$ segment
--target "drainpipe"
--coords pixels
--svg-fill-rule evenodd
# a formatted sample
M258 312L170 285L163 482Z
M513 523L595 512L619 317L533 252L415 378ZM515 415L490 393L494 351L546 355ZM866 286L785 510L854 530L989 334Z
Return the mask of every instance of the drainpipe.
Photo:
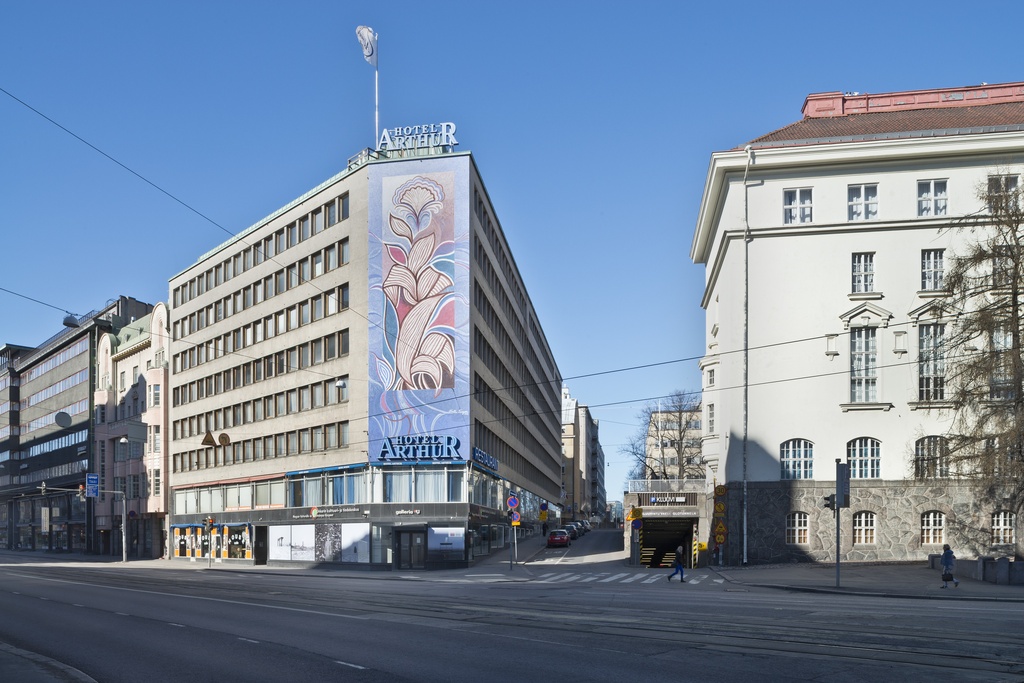
M750 144L744 147L746 154L746 161L743 180L744 194L744 297L743 360L743 395L742 474L742 565L748 565L748 497L747 492L748 470L748 412L749 372L749 245L752 240L749 223L749 208L747 179L749 169L753 162L753 152Z

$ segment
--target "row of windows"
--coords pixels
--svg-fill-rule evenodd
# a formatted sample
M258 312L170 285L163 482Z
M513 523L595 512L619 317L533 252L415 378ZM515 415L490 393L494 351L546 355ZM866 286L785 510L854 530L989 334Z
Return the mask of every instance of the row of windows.
M873 293L877 292L875 277L875 254L871 252L852 253L851 264L851 292L855 294ZM938 292L944 290L944 249L927 249L921 251L921 258L920 281L922 291Z
M301 370L348 354L350 347L350 331L346 328L339 331L285 350L276 352L174 388L172 392L172 403L175 407L199 400L291 372Z
M283 457L300 454L317 452L348 446L350 430L348 421L344 421L251 439L235 441L224 447L209 448L177 453L173 454L173 472L190 471Z
M172 425L172 441L204 434L208 431L226 429L320 408L344 402L349 398L347 376L342 376L336 384L334 379L296 388L189 417L174 421Z
M351 258L348 238L345 238L268 276L202 308L174 323L173 331L175 339L180 339L290 290L349 263Z
M34 406L40 402L88 381L89 377L89 369L86 368L47 387L33 394L22 400L20 406L22 410L29 406Z
M921 545L941 546L945 541L945 515L938 511L930 511L921 515L920 522ZM854 545L870 545L876 543L876 528L877 518L875 513L870 511L857 511L852 516L852 540ZM1008 511L997 511L992 514L990 541L992 545L1015 544L1015 514ZM805 512L794 512L786 516L786 543L792 545L807 545L809 541L809 514Z
M953 474L948 443L944 436L931 435L916 439L914 453L914 478L921 479L948 478ZM786 441L780 445L780 455L781 479L814 479L814 444L808 440L798 438ZM876 478L880 477L881 445L878 440L868 437L861 437L847 443L847 461L851 466L851 478ZM988 458L997 471L1002 465L1020 456L1014 449L999 453L997 439L989 439L984 446L993 455Z
M780 445L780 455L781 479L814 479L814 445L809 440L798 438L786 441ZM847 442L847 460L852 478L880 478L881 442L871 437L860 437ZM940 447L935 440L943 437L925 437L917 441L917 459L930 458ZM946 473L942 475L937 474L932 476L948 476L948 463Z
M173 356L173 369L176 374L220 357L312 323L349 308L349 283L345 283L325 293L319 293L313 297L202 343L196 344Z
M946 400L946 324L937 322L918 325L918 385L917 400L923 402L938 402ZM879 374L877 339L878 332L876 327L858 327L850 329L850 401L856 403L873 403L879 400L878 384ZM1012 400L1014 396L1012 337L1008 330L996 330L990 340L991 350L995 358L992 375L989 379L989 399L994 400Z
M76 356L87 351L89 347L89 339L85 338L62 350L39 365L33 367L23 374L21 380L22 384L27 383L75 357Z
M878 184L852 184L847 187L847 221L876 220L879 216ZM920 217L929 217L944 216L948 214L947 179L918 180L917 188L916 214ZM813 188L794 188L783 190L783 222L786 224L813 223Z
M370 503L369 476L365 470L345 472L329 472L279 480L208 486L176 490L174 496L174 515L217 513L258 509ZM465 486L466 469L435 468L389 469L383 473L383 502L400 503L428 503L465 502L467 490ZM501 482L473 471L470 476L468 494L470 502L489 508L500 508L505 498Z
M176 288L172 292L173 307L175 308L241 274L254 266L270 260L292 247L325 229L349 217L349 198L347 193L332 200L326 204L251 246L247 246L235 255Z

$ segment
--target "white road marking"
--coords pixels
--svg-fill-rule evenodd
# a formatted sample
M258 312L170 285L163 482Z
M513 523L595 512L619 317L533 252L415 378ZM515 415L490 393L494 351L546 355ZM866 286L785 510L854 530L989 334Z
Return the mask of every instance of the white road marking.
M352 663L346 662L339 660L334 660L339 664L353 668L361 670L365 670L366 667L360 666Z
M622 583L630 583L646 576L647 575L643 573L638 573L620 582Z
M259 641L246 638L242 637L238 637L239 640L246 642L257 644L259 643Z
M628 573L620 573L612 576L608 578L603 579L599 582L609 582L617 580L622 578L628 576Z

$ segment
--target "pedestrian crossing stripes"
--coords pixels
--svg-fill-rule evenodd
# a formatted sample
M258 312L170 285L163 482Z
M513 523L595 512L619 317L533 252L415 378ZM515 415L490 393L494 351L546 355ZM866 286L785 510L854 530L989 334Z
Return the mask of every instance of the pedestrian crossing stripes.
M632 583L651 584L659 582L665 583L666 574L662 571L653 574L649 571L644 572L594 573L550 572L539 575L535 580L541 583L557 583L561 584L576 583L617 583L628 584ZM696 585L706 581L710 578L710 574L692 573L687 573L685 582ZM711 583L721 584L725 581L719 578L710 580Z

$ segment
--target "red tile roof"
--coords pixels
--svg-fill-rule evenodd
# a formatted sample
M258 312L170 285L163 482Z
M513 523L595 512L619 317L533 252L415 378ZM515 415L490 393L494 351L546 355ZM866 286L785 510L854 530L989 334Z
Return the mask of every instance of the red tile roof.
M1016 130L1024 130L1024 83L1002 84L876 94L845 93L833 92L812 94L805 100L803 119L753 140L748 144L763 147L855 141L889 138L932 137Z

